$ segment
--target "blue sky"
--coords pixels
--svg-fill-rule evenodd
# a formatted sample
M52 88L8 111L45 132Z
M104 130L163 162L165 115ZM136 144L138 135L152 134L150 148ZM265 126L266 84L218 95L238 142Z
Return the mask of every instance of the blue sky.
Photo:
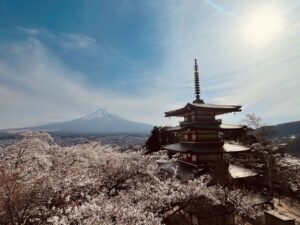
M226 120L230 122L239 122L246 113L255 113L267 123L272 124L300 119L299 79L300 59L300 1L289 0L257 1L241 1L193 0L177 1L101 0L72 0L32 1L0 0L0 128L26 126L77 118L101 108L105 108L128 119L159 125L174 124L174 120L165 119L163 112L180 107L193 100L193 59L197 57L200 69L202 96L206 102L225 104L243 104L243 112L238 115L227 115ZM272 31L269 24L260 27L268 18L260 15L271 15ZM253 22L256 30L253 35ZM270 29L271 34L264 31Z

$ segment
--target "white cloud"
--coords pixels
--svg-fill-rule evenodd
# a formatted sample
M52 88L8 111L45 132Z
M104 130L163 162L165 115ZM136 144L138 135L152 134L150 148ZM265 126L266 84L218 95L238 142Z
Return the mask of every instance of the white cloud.
M79 33L60 33L56 34L52 32L45 28L22 27L21 27L19 29L24 33L30 37L34 37L39 39L40 40L45 40L46 42L50 42L64 48L68 50L81 50L96 51L97 49L97 44L95 39L85 34Z
M20 27L20 30L24 32L29 35L37 35L39 33L38 29L34 28Z
M96 48L96 41L95 39L83 34L62 34L62 37L63 39L61 43L65 48L76 49L85 49L92 50Z

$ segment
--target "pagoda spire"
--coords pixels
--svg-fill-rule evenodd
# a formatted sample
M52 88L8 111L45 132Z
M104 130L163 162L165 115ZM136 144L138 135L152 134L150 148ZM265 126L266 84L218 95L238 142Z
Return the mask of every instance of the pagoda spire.
M195 103L204 103L204 101L200 99L200 88L199 75L198 68L197 59L195 59L195 63L194 68L195 72L194 73L195 91L195 93L196 99L192 102Z

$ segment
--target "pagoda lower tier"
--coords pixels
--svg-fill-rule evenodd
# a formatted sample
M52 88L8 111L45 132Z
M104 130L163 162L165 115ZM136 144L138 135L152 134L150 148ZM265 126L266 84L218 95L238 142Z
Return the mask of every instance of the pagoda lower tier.
M203 174L208 173L213 173L217 178L217 173L219 173L219 179L220 181L220 177L224 179L224 178L228 179L241 179L253 177L258 177L259 175L257 172L251 169L245 168L243 167L230 164L228 165L224 165L220 164L216 165L202 164L204 165L199 166L192 164L179 160L176 161L163 163L159 163L160 168L170 174L173 174L175 170L178 178L185 180L192 179ZM219 167L217 168L212 168L214 167Z
M194 142L180 142L172 144L165 145L161 148L168 151L169 158L170 157L175 154L179 154L177 161L159 165L164 170L170 174L176 167L178 173L180 173L179 177L186 176L187 179L201 175L201 173L208 173L213 175L214 179L218 180L218 182L225 182L228 178L239 179L258 175L253 171L240 167L239 168L233 165L229 166L225 163L224 159L224 155L241 153L245 153L251 151L251 148L234 143L228 143L226 142L218 145L211 143L208 145L204 143Z

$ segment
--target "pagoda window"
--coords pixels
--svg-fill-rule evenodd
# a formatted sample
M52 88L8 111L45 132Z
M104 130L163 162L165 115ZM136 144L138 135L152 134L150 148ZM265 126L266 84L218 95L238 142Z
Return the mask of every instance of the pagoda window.
M192 154L194 155L192 155L192 160L193 162L197 162L197 155Z
M188 140L188 135L186 134L184 134L184 140Z
M192 134L192 139L194 142L197 138L196 134Z
M187 159L187 154L183 154L183 159L187 160L185 159Z

